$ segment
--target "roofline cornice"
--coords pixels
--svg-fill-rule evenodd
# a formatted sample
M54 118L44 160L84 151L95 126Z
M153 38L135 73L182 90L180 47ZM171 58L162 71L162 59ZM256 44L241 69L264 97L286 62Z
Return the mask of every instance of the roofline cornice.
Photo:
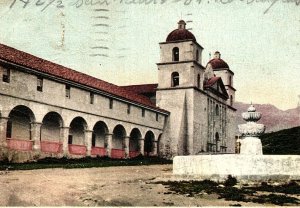
M202 49L204 49L198 42L192 39L188 39L186 40L181 40L175 41L161 42L158 44L166 44L173 43L188 42L192 42Z
M194 60L190 60L186 61L182 61L170 62L159 63L155 63L159 66L160 65L167 65L171 64L169 65L177 64L188 63L192 63L198 66L202 69L205 69L205 67L201 65L201 64Z
M236 91L236 89L230 85L225 85L225 86L230 88L234 91Z
M158 112L165 115L169 115L171 113L163 109L158 109L145 105L135 102L122 98L118 96L114 96L113 94L97 89L88 86L72 81L65 79L43 72L30 68L17 64L1 59L0 58L0 62L2 62L5 64L11 65L15 67L17 69L21 71L36 75L37 75L62 83L67 84L74 87L74 86L100 95L117 100L143 108L151 111Z
M188 86L186 87L180 87L164 88L157 88L157 91L169 90L184 89L193 89L203 94L208 96L209 98L213 99L218 102L222 103L231 109L235 111L237 110L233 107L227 104L226 100L223 102L221 102L212 96L207 93L206 90L199 89L198 87L192 86Z
M229 71L233 76L234 74L235 73L228 68L216 68L218 69L213 69L213 71L221 71L225 70Z

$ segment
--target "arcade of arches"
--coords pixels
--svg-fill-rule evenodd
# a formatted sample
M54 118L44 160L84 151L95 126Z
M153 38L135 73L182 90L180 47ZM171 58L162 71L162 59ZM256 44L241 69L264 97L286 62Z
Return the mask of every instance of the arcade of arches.
M130 158L135 157L141 154L147 156L153 156L157 155L157 143L160 133L155 132L142 126L128 127L127 123L118 124L104 121L105 119L97 121L91 124L86 119L81 116L74 116L69 124L66 124L64 118L58 112L52 111L45 113L41 122L37 122L35 114L28 106L20 105L15 107L9 112L8 117L1 117L1 132L6 132L1 137L1 141L5 143L8 148L20 151L40 151L44 153L71 155L92 156L107 156L113 158Z

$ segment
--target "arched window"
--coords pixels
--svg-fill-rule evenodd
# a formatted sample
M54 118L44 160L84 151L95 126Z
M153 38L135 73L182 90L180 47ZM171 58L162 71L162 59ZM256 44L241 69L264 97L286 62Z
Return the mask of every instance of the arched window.
M234 105L233 104L233 97L234 96L230 95L230 106Z
M199 59L199 50L196 50L196 60L198 63Z
M232 78L233 77L229 76L229 85L232 86Z
M172 57L173 61L179 61L179 48L178 47L174 47L172 52L173 56Z
M198 74L197 79L197 87L200 88L200 74Z
M173 72L171 76L172 81L171 86L174 87L178 86L179 84L179 73L177 72Z
M218 103L215 107L215 115L218 116L219 114L219 107Z

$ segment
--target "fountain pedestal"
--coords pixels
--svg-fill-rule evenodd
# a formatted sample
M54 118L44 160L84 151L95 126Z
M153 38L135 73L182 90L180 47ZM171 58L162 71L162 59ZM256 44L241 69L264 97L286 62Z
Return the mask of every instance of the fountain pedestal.
M256 110L252 104L251 105L250 107L249 107L247 112L243 113L242 114L243 119L247 122L246 124L242 124L238 126L242 137L241 141L240 154L253 155L261 155L263 154L261 141L258 137L263 134L265 130L265 126L262 124L257 124L256 122L261 119L261 114L260 112L256 112Z
M249 137L242 139L241 142L240 141L241 145L240 154L245 155L261 155L263 154L262 149L262 144L260 139L255 137Z

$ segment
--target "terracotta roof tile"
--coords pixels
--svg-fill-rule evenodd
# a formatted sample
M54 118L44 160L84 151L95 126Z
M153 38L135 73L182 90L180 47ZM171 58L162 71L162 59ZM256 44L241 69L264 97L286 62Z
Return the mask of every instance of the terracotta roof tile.
M38 71L40 71L57 77L75 82L98 90L103 91L123 99L155 109L164 112L168 112L158 108L146 97L127 90L123 88L88 75L54 63L32 55L27 53L5 45L0 43L0 59Z
M135 85L121 86L122 88L127 90L132 91L139 94L154 93L156 92L156 87L157 89L158 84L143 84L139 85Z
M221 77L217 77L216 76L212 77L208 80L205 82L204 83L204 87L210 87L214 85L220 78L221 80Z

